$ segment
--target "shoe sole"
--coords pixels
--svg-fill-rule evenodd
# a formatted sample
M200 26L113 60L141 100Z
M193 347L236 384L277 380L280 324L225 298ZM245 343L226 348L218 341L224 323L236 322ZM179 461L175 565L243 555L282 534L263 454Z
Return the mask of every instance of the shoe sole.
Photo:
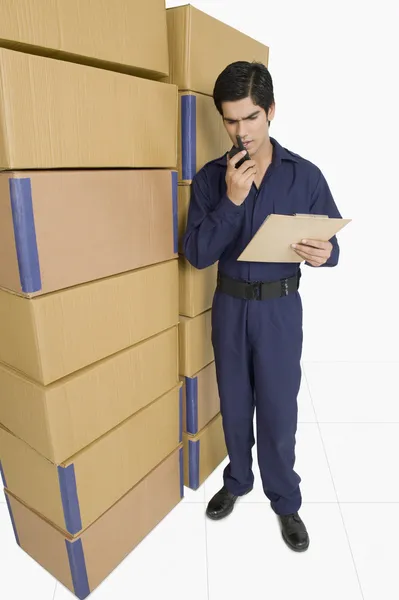
M300 548L293 546L290 542L285 536L283 532L281 532L283 540L290 549L296 552L302 552L306 551L309 547L309 538L307 544L307 545Z
M206 516L210 519L214 521L222 520L223 519L229 516L233 511L236 503L239 499L240 498L250 493L253 489L252 487L251 489L246 492L240 496L238 496L236 501L231 506L228 511L218 515L212 515L207 512L206 511Z

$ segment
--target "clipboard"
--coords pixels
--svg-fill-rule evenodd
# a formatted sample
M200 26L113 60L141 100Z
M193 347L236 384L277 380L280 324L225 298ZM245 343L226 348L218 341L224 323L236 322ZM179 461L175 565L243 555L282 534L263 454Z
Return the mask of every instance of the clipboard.
M290 244L301 243L301 239L316 239L325 241L329 240L346 226L353 219L331 218L326 215L304 214L285 215L275 214L270 214L265 220L257 232L238 258L237 261L260 262L267 262L300 263L305 260L296 253Z

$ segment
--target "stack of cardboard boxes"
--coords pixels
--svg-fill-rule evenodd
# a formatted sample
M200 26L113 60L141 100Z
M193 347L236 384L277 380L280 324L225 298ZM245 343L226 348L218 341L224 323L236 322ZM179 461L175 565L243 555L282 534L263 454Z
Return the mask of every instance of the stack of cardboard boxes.
M213 350L211 340L211 307L216 284L217 264L201 270L194 269L183 256L182 240L186 226L191 192L190 184L196 172L209 161L221 156L232 146L223 124L222 119L215 107L212 95L217 76L227 65L237 60L260 61L267 65L269 51L267 47L189 5L167 10L168 40L171 60L169 81L179 85L179 141L178 145L179 201L179 252L180 322L179 326L180 342L180 371L184 384L184 416L183 420L184 458L184 483L188 487L196 490L227 455L222 425Z
M17 543L80 598L86 597L181 499L183 494L182 443L182 393L178 367L177 154L177 87L142 77L167 77L168 61L166 13L163 0L147 0L146 4L117 0L92 3L68 2L33 3L28 1L3 2L0 11L0 170L0 263L0 467Z
M78 0L41 2L4 0L0 7L0 306L0 469L16 538L19 545L80 598L85 598L183 497L183 482L195 490L226 456L211 339L211 305L216 282L217 264L199 272L182 257L181 239L186 225L192 176L208 161L225 153L231 144L212 101L215 77L230 61L259 59L267 64L269 49L190 6L166 10L164 0L137 2L98 0L95 5ZM183 425L185 454L183 470Z

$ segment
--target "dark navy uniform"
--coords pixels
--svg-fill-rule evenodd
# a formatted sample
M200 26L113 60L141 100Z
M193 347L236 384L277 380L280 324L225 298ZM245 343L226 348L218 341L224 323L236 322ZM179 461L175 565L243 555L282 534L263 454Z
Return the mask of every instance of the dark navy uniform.
M244 299L216 290L212 308L212 336L224 431L230 462L224 472L224 485L234 496L242 495L253 487L252 448L254 444L253 417L256 410L258 460L264 491L276 513L282 515L297 512L301 506L300 477L294 470L297 421L297 397L301 382L302 324L302 304L299 292L296 288L292 293L269 299ZM237 206L227 197L225 179L227 163L226 155L205 165L193 178L187 228L184 239L184 253L189 262L199 270L217 262L220 275L248 282L273 282L300 275L299 263L253 263L236 260L269 214L313 213L341 218L324 176L315 165L282 147L275 139L270 138L273 148L272 162L259 188L253 185L243 205ZM335 235L331 240L333 251L325 266L336 266L339 258L339 247Z

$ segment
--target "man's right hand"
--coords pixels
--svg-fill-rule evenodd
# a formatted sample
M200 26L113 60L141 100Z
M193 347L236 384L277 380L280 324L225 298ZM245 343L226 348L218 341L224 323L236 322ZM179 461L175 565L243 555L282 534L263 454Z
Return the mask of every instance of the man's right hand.
M252 160L246 160L237 170L235 166L242 158L246 153L246 151L242 151L228 161L226 173L227 195L232 202L238 206L242 204L248 195L256 176L256 163Z

